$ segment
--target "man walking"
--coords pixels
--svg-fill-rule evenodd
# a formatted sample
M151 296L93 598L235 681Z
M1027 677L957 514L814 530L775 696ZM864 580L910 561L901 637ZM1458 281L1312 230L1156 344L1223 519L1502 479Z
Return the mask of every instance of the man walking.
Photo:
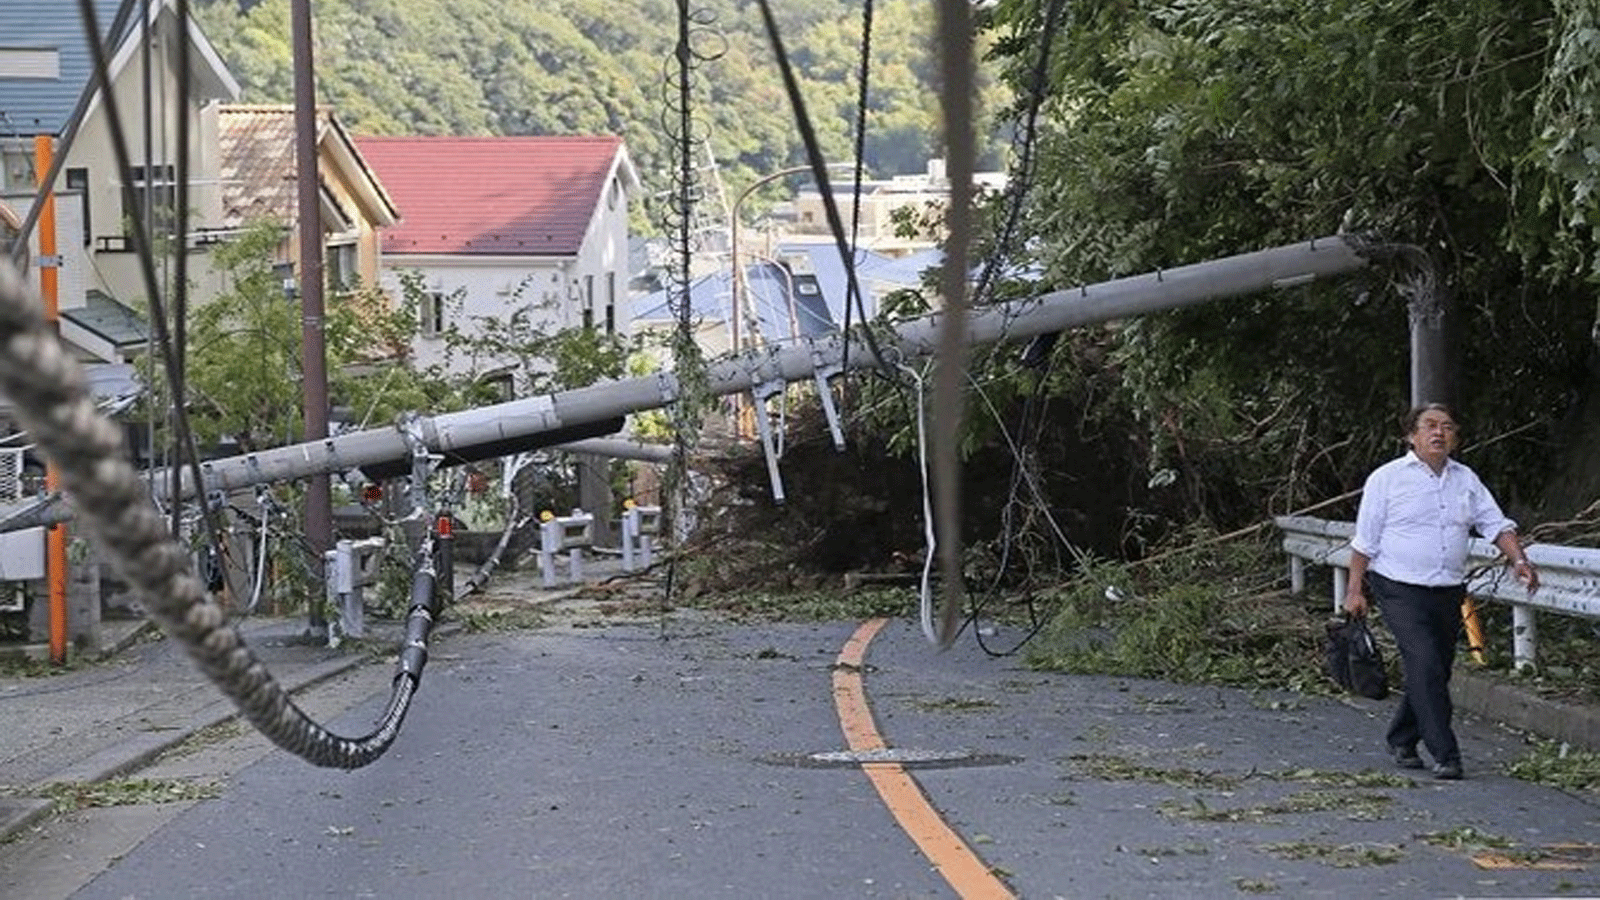
M1410 451L1374 470L1366 480L1351 546L1350 578L1343 606L1351 617L1365 616L1371 599L1377 602L1398 646L1405 688L1385 735L1396 764L1408 768L1424 767L1416 745L1424 743L1433 761L1434 778L1453 780L1463 777L1460 750L1451 725L1453 710L1448 685L1453 665L1465 591L1465 568L1470 530L1491 539L1511 563L1516 577L1533 593L1539 576L1518 542L1515 523L1505 517L1495 499L1471 469L1450 457L1459 440L1455 418L1445 404L1432 403L1412 409L1403 421Z

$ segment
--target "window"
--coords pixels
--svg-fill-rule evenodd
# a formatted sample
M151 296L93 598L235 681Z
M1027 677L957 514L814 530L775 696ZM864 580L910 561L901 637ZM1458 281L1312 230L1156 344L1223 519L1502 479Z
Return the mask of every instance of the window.
M0 51L0 77L20 79L55 80L60 78L60 64L59 51L54 48L44 48L2 47Z
M444 330L446 325L445 303L446 297L442 291L429 291L424 294L420 314L420 326L423 337L439 337Z
M83 246L90 246L92 239L92 225L88 179L88 169L80 167L65 168L65 187L69 190L80 191L81 201L83 236Z
M124 211L125 217L152 228L153 234L170 233L175 220L174 211L176 200L173 167L169 164L150 167L136 166L131 168L131 179L125 188Z
M355 243L344 243L326 246L325 273L327 286L331 292L341 292L355 288L358 280Z
M583 327L587 330L592 329L594 324L595 299L594 278L593 274L586 274L584 278L584 290Z
M613 336L616 331L616 312L615 308L616 298L616 272L608 272L606 276L607 280L606 289L605 324L606 336Z

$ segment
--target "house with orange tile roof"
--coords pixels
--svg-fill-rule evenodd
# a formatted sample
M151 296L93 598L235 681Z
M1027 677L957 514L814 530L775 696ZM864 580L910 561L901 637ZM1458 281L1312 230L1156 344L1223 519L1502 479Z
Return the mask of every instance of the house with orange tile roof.
M621 138L613 136L357 137L356 146L394 200L402 219L382 233L383 284L398 299L408 279L419 291L420 335L415 345L416 365L507 382L515 391L525 373L518 371L523 362L475 347L473 339L508 321L546 334L573 327L589 327L626 335L632 319L629 297L629 204L641 184Z
M284 228L284 240L278 255L287 277L299 256L299 230L293 227L298 211L296 168L296 127L293 105L222 105L218 115L218 126L223 228L232 232L265 222ZM380 283L381 229L394 225L399 215L394 202L360 154L350 134L331 109L317 109L315 137L323 244L324 277L329 298L338 298L346 292Z

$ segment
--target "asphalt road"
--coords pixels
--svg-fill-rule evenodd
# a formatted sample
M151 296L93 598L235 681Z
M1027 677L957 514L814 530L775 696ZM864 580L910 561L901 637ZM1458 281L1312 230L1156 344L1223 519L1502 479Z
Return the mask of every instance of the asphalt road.
M1509 897L1600 896L1600 809L1595 800L1525 783L1501 773L1526 748L1520 735L1467 717L1460 723L1469 779L1447 784L1391 768L1380 741L1389 704L1030 672L1013 659L989 657L968 637L943 654L928 647L911 621L894 620L866 641L858 623L734 625L679 612L660 620L448 637L437 646L412 713L395 747L377 764L349 773L312 768L246 732L222 730L141 772L148 794L129 804L56 815L0 849L0 893L9 898L362 897L784 898L1057 897ZM348 733L364 732L380 713L391 669L371 664L305 694L301 702ZM851 757L840 710L855 678L875 732L905 766ZM961 880L956 855L963 849L980 860L991 882ZM215 797L155 803L183 786L205 786ZM917 796L889 793L882 779L898 772ZM854 636L865 665L839 665ZM961 847L937 846L940 825Z

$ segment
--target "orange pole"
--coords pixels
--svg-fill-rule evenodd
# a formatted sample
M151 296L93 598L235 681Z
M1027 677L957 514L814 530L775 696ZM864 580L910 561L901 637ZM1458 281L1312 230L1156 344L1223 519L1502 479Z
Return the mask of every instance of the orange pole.
M1468 648L1476 663L1480 665L1485 664L1485 639L1483 627L1474 600L1470 595L1463 599L1462 608L1463 621L1468 640Z
M49 621L49 652L52 663L63 666L67 660L67 536L64 523L48 526L46 534L46 556ZM45 195L38 226L40 292L47 320L58 326L58 269L54 199L53 190ZM42 174L50 171L53 160L53 136L39 134L35 139L35 171ZM59 488L59 475L54 464L47 464L46 489L53 492Z

